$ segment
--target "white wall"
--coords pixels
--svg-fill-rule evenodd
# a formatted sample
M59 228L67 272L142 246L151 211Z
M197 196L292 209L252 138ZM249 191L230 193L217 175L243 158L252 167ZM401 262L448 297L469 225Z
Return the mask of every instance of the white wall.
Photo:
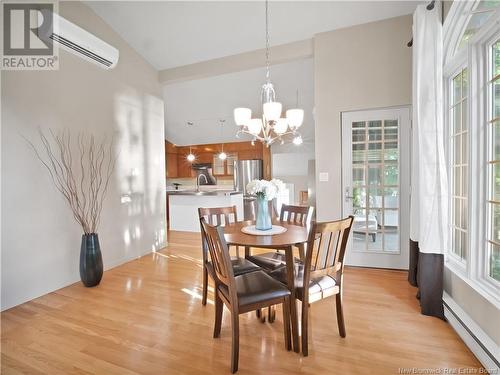
M290 183L294 184L294 195L289 204L296 204L300 203L300 191L307 191L309 187L309 161L314 159L314 151L310 152L296 152L274 153L272 155L272 170L273 178L277 178Z
M316 35L314 40L315 84L315 112L316 190L317 214L319 221L338 219L342 216L341 159L341 112L348 111L406 105L411 104L411 50L406 44L411 38L412 20L411 16L402 16L381 21L350 27ZM319 182L318 177L321 172L329 173L329 182Z
M37 141L37 128L69 129L73 135L80 131L92 133L99 137L115 135L118 160L104 208L99 233L105 270L165 245L165 189L163 105L156 71L148 64L86 6L78 2L61 2L58 7L62 15L120 49L120 61L114 70L107 71L84 61L73 55L60 50L60 71L34 71L2 72L2 128L1 132L2 182L2 220L1 309L6 309L79 280L79 255L81 231L63 199L53 186L47 173L35 158L22 136ZM120 203L124 194L131 197L131 203ZM106 272L101 282L106 284Z

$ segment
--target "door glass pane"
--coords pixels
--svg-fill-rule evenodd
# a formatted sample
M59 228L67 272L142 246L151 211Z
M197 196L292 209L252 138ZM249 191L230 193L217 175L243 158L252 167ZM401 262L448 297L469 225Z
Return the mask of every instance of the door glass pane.
M387 119L382 121L366 121L367 128L352 124L352 141L357 140L352 145L353 213L355 218L353 224L352 237L355 251L380 252L400 252L399 229L399 136L398 120ZM367 136L360 136L359 133L366 130Z
M386 187L384 190L384 208L389 208L393 209L398 208L399 204L398 200L399 198L399 188L395 187Z
M383 206L383 199L382 192L383 190L379 188L369 188L368 191L368 203L370 208L382 208Z
M399 169L397 163L395 163L391 162L390 164L386 163L385 162L384 169L384 184L387 185L398 185L398 179Z
M382 139L382 129L380 128L370 128L368 131L369 142L370 141L381 141Z
M361 186L365 185L365 170L362 166L361 168L353 168L352 172L353 186Z
M353 164L364 164L365 162L366 147L366 143L361 143L363 144L353 144L352 147L352 158Z
M382 143L369 143L368 146L368 154L367 152L368 163L380 163L382 159Z
M385 150L384 151L384 160L385 162L392 161L397 161L398 159L398 143L396 142L386 142L384 145Z
M352 141L355 142L364 142L365 140L366 133L365 129L353 129L352 136Z
M353 187L353 208L355 211L356 214L356 209L364 209L366 206L366 189L364 188L355 187L354 189Z
M382 170L380 166L369 166L368 171L368 185L381 185L382 183Z

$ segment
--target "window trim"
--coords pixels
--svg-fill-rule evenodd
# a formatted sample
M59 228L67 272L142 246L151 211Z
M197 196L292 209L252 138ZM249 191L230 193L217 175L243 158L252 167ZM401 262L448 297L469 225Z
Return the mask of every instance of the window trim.
M487 128L494 125L489 124L489 116L492 112L492 97L490 87L490 81L492 77L491 67L491 50L494 44L500 40L500 29L486 35L486 41L482 44L483 50L483 56L485 67L486 76L484 82L484 88L486 101L484 120L483 124L485 128L485 134L484 161L483 163L486 176L483 180L484 188L484 205L485 221L483 238L483 242L487 247L482 249L483 255L478 263L479 267L477 275L479 281L484 283L487 287L497 291L499 294L500 281L495 280L489 276L489 272L488 268L489 258L488 232L490 228L491 222L490 208L487 202L489 195L489 188L491 175L488 166L489 155L488 155L491 145L492 140L489 136L490 131ZM500 16L498 20L500 23Z
M446 253L446 262L455 269L455 271L460 273L464 276L467 276L467 266L469 255L467 253L467 258L463 259L454 253L452 248L453 244L453 234L454 226L452 223L454 219L453 210L453 192L454 177L451 165L454 159L454 148L451 141L454 116L451 115L453 103L453 79L465 69L469 75L466 54L461 53L453 61L453 65L448 66L447 73L445 78L446 96L445 94L446 112L445 120L446 128L445 134L446 136L446 149L449 187L448 202L448 215L449 219L448 240L450 248ZM470 254L470 196L469 192L470 186L470 176L468 173L467 178L467 221L468 225L467 232L467 246ZM470 126L470 115L468 110L467 114L468 140L468 146L470 142L469 130ZM468 170L470 172L470 147L467 148ZM466 97L468 101L467 107L470 106L469 100L470 90L470 85L468 84Z
M464 68L468 69L468 116L469 134L468 145L469 171L476 170L478 174L473 177L469 172L468 191L468 238L469 250L466 262L458 262L450 248L445 256L447 268L458 276L496 307L500 309L500 289L495 281L491 279L487 268L488 264L488 247L486 242L488 230L487 206L488 188L488 170L486 162L488 156L489 142L486 125L490 106L490 96L488 92L490 78L488 72L491 45L500 38L498 27L500 23L500 8L497 8L488 20L476 34L472 36L465 47L455 53L458 44L471 16L470 11L478 5L479 1L473 3L465 2L454 2L445 23L444 30L444 50L445 64L443 69L444 99L446 104L445 118L446 130L446 155L450 157L452 149L450 139L451 123L450 119L451 87L453 77ZM451 246L451 225L450 223L449 237ZM448 169L451 165L451 160L447 160ZM451 203L449 210L451 219ZM450 169L447 176L451 176Z

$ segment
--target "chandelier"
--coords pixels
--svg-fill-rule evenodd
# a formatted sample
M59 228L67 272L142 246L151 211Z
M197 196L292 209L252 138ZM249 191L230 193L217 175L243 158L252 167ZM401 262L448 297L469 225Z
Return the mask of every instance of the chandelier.
M261 93L261 100L263 109L261 118L252 118L252 111L248 108L234 108L234 120L239 129L237 133L237 138L241 134L248 134L253 136L253 141L258 140L262 142L268 147L278 140L282 145L287 140L292 139L293 144L300 145L303 139L297 129L302 125L304 117L304 110L296 108L287 110L284 118L281 117L282 113L282 104L276 101L276 93L270 79L270 54L269 21L268 0L265 1L266 45L266 83L262 86Z

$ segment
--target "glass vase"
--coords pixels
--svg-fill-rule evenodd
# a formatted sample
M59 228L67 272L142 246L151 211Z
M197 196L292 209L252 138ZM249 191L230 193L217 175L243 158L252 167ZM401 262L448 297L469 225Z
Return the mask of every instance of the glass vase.
M256 204L256 221L255 228L258 230L268 230L272 229L272 223L271 216L269 210L269 205L267 199L261 197L257 197Z

